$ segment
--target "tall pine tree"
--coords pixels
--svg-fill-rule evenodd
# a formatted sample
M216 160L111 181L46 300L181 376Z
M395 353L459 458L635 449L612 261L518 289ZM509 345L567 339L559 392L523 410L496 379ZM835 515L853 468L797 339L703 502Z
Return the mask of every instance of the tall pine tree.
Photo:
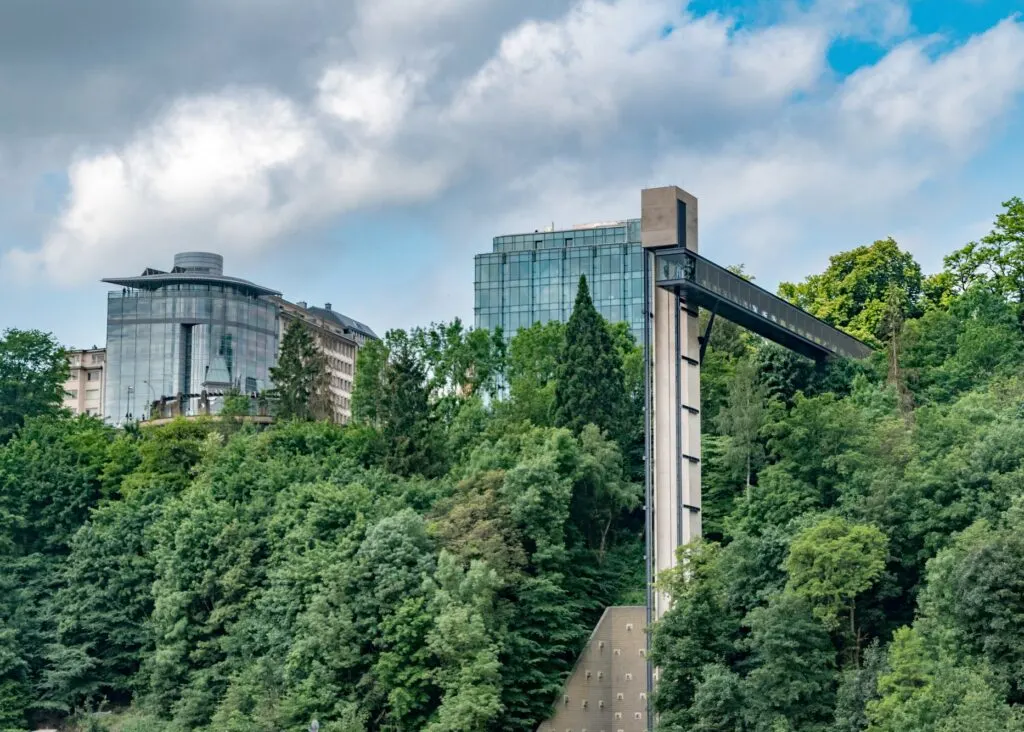
M326 356L319 347L311 333L301 321L296 320L289 325L283 339L277 365L269 370L277 402L277 416L284 419L316 420L329 418L331 414L329 379Z
M581 276L573 312L566 326L565 340L558 364L555 394L555 420L557 425L567 427L578 433L586 424L594 424L610 435L617 437L622 430L625 391L621 357L613 341L606 322L593 305L585 277Z
M425 370L417 360L409 342L403 339L395 341L388 359L381 372L381 396L377 411L380 432L384 441L384 466L391 472L406 476L417 475L432 477L444 472L443 462L438 451L437 435L431 408Z

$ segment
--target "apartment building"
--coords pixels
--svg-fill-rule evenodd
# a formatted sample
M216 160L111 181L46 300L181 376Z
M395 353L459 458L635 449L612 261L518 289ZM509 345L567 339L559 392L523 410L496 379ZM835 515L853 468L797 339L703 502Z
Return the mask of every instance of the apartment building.
M63 406L76 414L103 416L105 392L106 348L94 348L90 349L75 349L66 351L70 372L69 377L64 386L65 394Z
M326 356L330 380L329 385L334 422L345 424L352 420L351 402L357 352L359 347L369 338L375 339L376 335L368 327L332 310L329 302L322 308L309 306L304 302L293 303L281 298L273 298L279 309L279 342L283 342L285 330L296 320L302 321L312 333Z

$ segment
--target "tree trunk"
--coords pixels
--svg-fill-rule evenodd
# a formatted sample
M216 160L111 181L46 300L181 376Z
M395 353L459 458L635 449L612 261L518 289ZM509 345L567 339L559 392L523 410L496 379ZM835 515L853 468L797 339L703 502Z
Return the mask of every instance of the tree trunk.
M748 449L747 460L746 481L745 496L748 501L749 497L751 485L751 450Z
M859 633L856 627L855 618L855 603L851 603L850 610L850 626L851 632L854 642L854 668L860 668L860 640Z
M614 516L610 514L602 531L598 556L599 563L603 564L605 554L606 542L607 538Z

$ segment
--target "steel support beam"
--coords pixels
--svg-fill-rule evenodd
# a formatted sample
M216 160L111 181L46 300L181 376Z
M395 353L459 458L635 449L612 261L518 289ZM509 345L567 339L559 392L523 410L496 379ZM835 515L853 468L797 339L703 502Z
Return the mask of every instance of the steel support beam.
M644 340L643 344L645 393L644 397L645 433L644 467L645 471L645 548L646 582L646 626L650 628L654 619L654 560L653 449L653 357L652 338L654 314L653 309L653 297L655 285L654 270L655 256L653 252L643 251L644 267ZM654 670L650 660L651 634L646 632L646 649L647 729L653 730L653 706L651 701L654 679Z
M699 352L699 360L702 365L706 350L709 343L716 315L717 309L712 309L710 312L709 318L704 335L700 337L699 341L700 345Z

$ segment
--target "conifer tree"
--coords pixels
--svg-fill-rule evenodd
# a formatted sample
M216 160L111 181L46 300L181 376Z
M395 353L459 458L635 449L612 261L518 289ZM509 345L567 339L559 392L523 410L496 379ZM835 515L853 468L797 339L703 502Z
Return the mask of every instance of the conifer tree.
M605 321L593 305L585 277L581 276L577 296L572 314L566 326L565 340L558 364L555 394L555 423L579 433L586 424L594 424L610 435L618 435L622 428L621 421L625 391L621 359Z
M286 419L291 418L305 420L327 419L330 415L329 382L326 357L305 325L297 320L291 323L285 333L282 343L277 365L269 370L277 402L278 417Z
M381 397L377 414L384 443L384 465L389 471L402 475L417 475L432 476L444 471L439 458L425 372L414 356L407 340L396 340L389 358L381 373Z

